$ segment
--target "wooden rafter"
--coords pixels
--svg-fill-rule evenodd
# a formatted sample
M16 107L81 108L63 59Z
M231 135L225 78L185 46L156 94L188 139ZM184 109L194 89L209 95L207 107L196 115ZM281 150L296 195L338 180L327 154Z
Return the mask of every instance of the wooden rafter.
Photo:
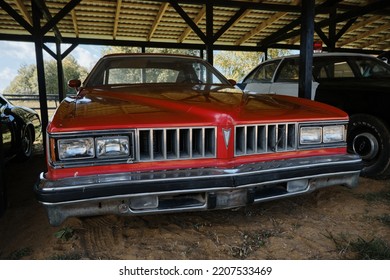
M197 24L202 20L206 13L206 7L204 4L201 9L193 21L194 21L195 24ZM180 36L177 41L178 43L182 43L188 36L191 33L192 29L192 28L188 26L183 32Z
M78 23L76 14L75 10L72 10L71 13L73 25L76 37L77 38L79 38L79 34Z
M272 16L272 17L258 25L258 26L254 28L248 32L234 43L237 46L243 44L243 43L259 33L269 25L277 21L281 18L287 14L287 12L277 12L277 13ZM292 3L292 5L296 6L297 5L300 3L300 0L293 0Z
M381 19L381 16L372 16L367 19L354 24L348 29L348 32L351 32L357 30L370 24Z
M299 25L301 7L293 0L175 0L97 0L0 0L0 12L2 19L0 26L0 38L4 40L33 41L36 31L31 24L33 17L31 3L38 6L38 14L42 13L45 18L40 23L45 42L55 42L55 38L62 38L62 42L74 44L75 40L105 45L123 45L128 44L148 47L163 46L200 49L205 48L206 44L213 45L214 49L256 51L260 48L276 47L281 48L295 48L299 45L300 35ZM345 48L360 48L368 53L371 49L375 52L389 50L389 40L381 41L388 29L359 40L359 35L367 36L371 34L369 30L377 28L383 24L389 24L390 0L320 0L315 8L316 31L324 42L338 49L344 48L341 44L345 44L352 40ZM204 6L212 7L213 11L210 17L214 22L207 21L207 12ZM258 36L264 32L265 38ZM365 45L369 46L367 50L363 49ZM253 41L258 38L258 42Z
M380 26L371 30L361 33L357 36L354 36L354 37L347 40L344 40L338 43L339 46L344 46L354 42L368 37L372 35L374 35L380 32L385 31L390 29L390 24L384 24Z
M147 37L147 41L150 41L154 34L160 22L168 7L169 3L162 3L159 10L157 15L156 16L155 20L152 25L150 29L149 33Z
M121 13L122 0L117 0L117 2L115 16L114 24L113 37L114 41L116 39L117 33L119 23L120 11Z
M234 23L229 27L230 28L226 30L225 33L229 31L229 29L230 29L236 25L238 23L244 18L250 14L252 10L248 9L240 16L240 17L236 19ZM261 3L262 1L263 3L263 0L255 1L257 0L252 0L252 1Z
M33 24L32 21L33 23L31 16L22 0L16 0L15 2L18 8L22 14L25 20L31 25Z
M374 40L367 40L363 45L362 43L361 48L367 48L373 45L380 44L384 42L385 42L384 49L386 49L390 48L390 34L388 33L384 35L379 37Z
M238 45L240 45L254 36L270 25L274 22L278 20L282 17L288 13L282 12L278 12L262 23L248 32L233 44Z

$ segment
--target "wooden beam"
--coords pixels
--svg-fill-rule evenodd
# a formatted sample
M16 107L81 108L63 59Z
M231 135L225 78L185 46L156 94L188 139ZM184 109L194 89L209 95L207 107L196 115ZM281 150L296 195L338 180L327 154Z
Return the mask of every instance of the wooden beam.
M390 48L390 33L388 33L381 36L377 38L378 39L367 41L369 40L365 40L365 43L362 45L361 46L362 50L364 48L367 48L373 45L378 44L385 42L385 44L383 48L383 52L385 50L389 50Z
M381 16L372 16L367 19L354 24L348 29L348 32L351 32L363 27L364 27L382 18Z
M171 0L170 3L171 5L182 18L188 25L197 35L203 42L204 43L206 43L207 39L205 34L203 32L198 26L188 15L182 8L178 3L177 0Z
M263 22L259 25L248 32L234 43L236 45L240 45L254 36L259 33L269 25L278 20L282 17L288 13L282 12L277 12L277 13L270 17L270 18Z
M150 41L154 34L160 22L168 7L169 3L162 3L160 7L159 11L155 19L155 20L152 25L148 35L147 37L147 41Z
M43 0L33 0L36 4L42 13L45 18L46 18L47 22L49 22L53 20L53 18L46 4ZM61 41L62 40L62 36L61 33L56 25L53 25L52 28L55 35L57 39ZM49 30L45 31L48 32Z
M114 23L113 38L115 41L117 34L117 32L119 23L120 11L121 13L122 0L117 0L116 10Z
M214 42L216 41L225 33L236 24L250 12L246 8L242 8L238 10L235 15L226 22L224 26L223 25L219 31L214 35Z
M77 38L78 38L80 34L79 35L78 22L75 10L72 10L71 13L73 25L76 37Z
M23 1L21 0L16 0L15 2L18 8L27 22L31 25L33 24L32 18L25 5Z
M1 8L18 23L27 31L31 34L35 34L33 33L35 32L32 26L16 11L6 2L4 0L0 0L0 8Z
M45 25L42 29L42 33L45 34L50 30L57 24L58 24L60 20L61 20L73 10L81 1L82 0L70 0L52 19L45 24Z
M354 42L368 37L372 35L376 34L380 32L389 30L390 28L390 24L383 24L383 25L360 34L359 35L354 37L347 40L344 40L339 43L338 46L344 46Z
M206 7L204 4L201 9L193 21L196 24L198 24L204 17L206 13ZM192 29L189 25L183 32L180 36L177 41L178 43L182 43L188 36L191 33Z

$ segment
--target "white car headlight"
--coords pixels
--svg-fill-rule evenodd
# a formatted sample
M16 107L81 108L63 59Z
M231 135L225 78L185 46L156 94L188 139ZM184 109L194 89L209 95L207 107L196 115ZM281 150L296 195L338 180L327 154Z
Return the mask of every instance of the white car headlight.
M60 160L79 159L86 159L93 158L95 155L94 142L94 138L78 138L76 139L64 139L58 140L58 154Z
M96 154L98 158L117 157L125 156L129 156L130 152L129 147L129 137L125 136L117 136L113 137L104 137L96 138Z
M300 130L300 144L320 144L322 141L322 127L301 127Z
M345 126L343 125L335 125L333 126L324 126L323 129L323 142L326 143L331 143L345 141Z

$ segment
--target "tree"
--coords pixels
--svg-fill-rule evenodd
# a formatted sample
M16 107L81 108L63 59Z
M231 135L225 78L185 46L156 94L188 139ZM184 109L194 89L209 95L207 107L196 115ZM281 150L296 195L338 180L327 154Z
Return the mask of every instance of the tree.
M256 66L265 59L264 53L260 52L254 52L232 51L219 51L215 56L215 66L226 76L231 79L238 81L242 79L246 75ZM270 49L268 52L268 59L283 56L290 54L289 50Z
M11 81L9 86L3 91L6 93L20 93L31 94L33 93L34 75L36 69L35 65L22 65L18 70L18 75Z
M230 79L233 79L237 81L247 74L252 69L261 61L263 54L260 52L253 52L231 51L220 51L215 56L215 61L214 65L227 77Z
M37 70L36 65L32 64L22 66L18 71L18 75L13 79L8 87L4 91L5 93L18 94L38 94ZM63 60L64 80L67 81L71 79L79 79L81 80L85 78L87 74L87 69L79 65L76 60L73 56L69 56ZM54 60L44 61L45 76L46 84L46 90L48 94L58 94L58 83L57 62ZM67 89L67 93L72 93L75 91L71 89Z

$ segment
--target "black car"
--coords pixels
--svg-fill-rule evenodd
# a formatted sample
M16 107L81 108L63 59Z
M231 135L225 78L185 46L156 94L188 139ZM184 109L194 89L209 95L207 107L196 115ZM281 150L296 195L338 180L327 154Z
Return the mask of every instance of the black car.
M348 146L350 150L360 155L365 163L361 175L381 179L390 177L390 115L389 111L390 97L390 65L370 55L341 53L322 53L313 55L313 66L312 99L338 107L350 115L350 122L348 132ZM246 92L251 94L270 93L298 96L299 56L289 56L263 62L250 72L239 85Z
M23 161L29 159L32 155L34 141L40 136L41 130L41 124L39 116L35 111L29 108L20 106L16 106L12 104L1 95L0 96L0 108L1 118L0 127L1 131L0 146L0 215L2 214L6 206L6 200L5 175L4 168L10 160L15 159L13 160Z

